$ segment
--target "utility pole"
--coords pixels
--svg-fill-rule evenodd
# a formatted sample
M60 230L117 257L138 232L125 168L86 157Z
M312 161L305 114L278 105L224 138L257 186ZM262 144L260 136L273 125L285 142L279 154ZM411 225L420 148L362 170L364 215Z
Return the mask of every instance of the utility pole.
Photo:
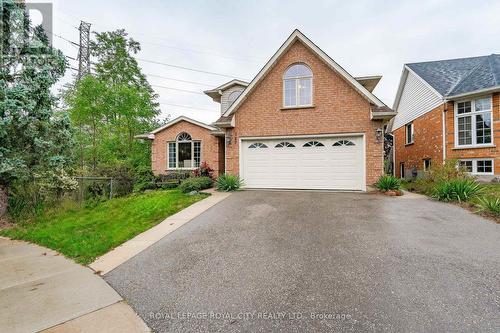
M91 24L83 21L81 21L79 29L80 33L79 47L78 58L79 63L78 72L78 81L84 76L90 73L91 66L90 59L90 28Z

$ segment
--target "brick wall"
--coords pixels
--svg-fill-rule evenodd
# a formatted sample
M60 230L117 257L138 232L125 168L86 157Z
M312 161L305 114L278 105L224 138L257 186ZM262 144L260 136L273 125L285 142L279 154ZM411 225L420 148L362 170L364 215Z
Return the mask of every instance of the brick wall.
M500 174L500 155L499 149L500 145L500 94L494 94L492 99L493 123L493 142L496 147L465 149L454 149L454 128L455 124L454 119L454 103L450 102L448 106L448 110L446 114L446 122L447 126L446 137L447 159L457 159L464 158L462 159L475 158L495 158L494 163L494 174Z
M443 159L442 142L442 119L443 105L440 105L431 111L421 116L413 121L414 137L414 143L406 146L406 130L404 125L393 132L395 141L394 143L395 157L394 169L397 177L401 177L400 168L400 163L404 161L405 173L406 178L411 176L411 169L416 168L420 173L423 169L424 159L431 158L431 164L442 163Z
M382 121L370 121L370 103L343 78L331 69L302 43L297 40L279 60L270 72L259 84L235 114L236 127L232 130L232 142L226 149L227 173L239 174L239 138L251 136L272 136L341 133L366 133L366 156L367 184L373 184L383 172L383 145L376 140L376 129L382 127ZM282 110L283 102L283 74L287 67L296 62L306 63L313 71L313 108L309 108Z
M393 132L395 139L395 165L396 175L400 178L400 162L405 162L406 176L411 175L411 168L416 167L418 171L423 171L423 160L426 158L431 158L433 162L442 163L442 111L446 109L445 115L446 127L446 159L494 158L494 169L495 174L500 174L500 153L498 148L500 145L500 96L497 92L492 98L493 104L493 117L494 143L495 147L459 149L455 148L455 125L454 102L449 102L445 105L441 105L413 121L414 127L414 144L409 145L405 145L405 127L400 127Z
M201 140L201 161L206 161L215 171L215 175L219 174L219 141L222 141L210 134L210 130L185 121L181 121L155 134L155 138L152 142L152 169L155 174L161 174L167 172L167 143L176 140L177 135L182 132L186 132L190 134L193 140Z

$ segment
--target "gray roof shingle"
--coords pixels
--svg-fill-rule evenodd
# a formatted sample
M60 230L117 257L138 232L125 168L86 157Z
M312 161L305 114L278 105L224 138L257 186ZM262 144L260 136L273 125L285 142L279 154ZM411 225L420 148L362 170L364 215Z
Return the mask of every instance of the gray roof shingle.
M443 96L450 96L467 93L483 89L495 87L500 85L500 55L496 54L491 55L476 57L416 63L407 64L407 66L428 83Z

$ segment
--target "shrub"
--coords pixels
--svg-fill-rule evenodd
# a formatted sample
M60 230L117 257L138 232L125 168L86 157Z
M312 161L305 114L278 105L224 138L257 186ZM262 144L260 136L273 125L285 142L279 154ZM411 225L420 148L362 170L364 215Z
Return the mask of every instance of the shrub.
M179 186L179 189L184 193L188 193L192 191L198 191L209 188L212 186L212 179L208 177L192 177L194 178L190 178L183 180Z
M481 193L482 188L475 180L471 179L452 179L454 180L440 182L435 185L432 191L432 196L437 199L441 201L455 201L464 202L469 200L473 197Z
M216 189L219 191L227 191L225 192L233 191L237 190L244 185L244 182L237 176L229 174L222 174L217 178L216 183Z
M133 191L134 179L134 170L129 166L123 163L118 163L114 164L104 165L99 166L91 176L97 176L108 177L113 178L113 197L125 196Z
M399 190L400 190L401 186L401 180L394 176L390 175L382 175L379 179L375 185L376 188L382 191Z
M432 165L429 171L426 175L425 179L429 182L436 183L458 179L471 179L470 175L468 174L466 169L462 167L458 167L458 160L446 160L444 164L439 164L439 163Z
M145 190L152 189L156 188L155 182L155 177L150 167L148 166L138 166L134 171L134 177L133 192L141 192Z
M484 211L486 210L497 215L500 215L500 198L487 196L489 197L484 197L478 198L478 205L480 209L480 211Z
M213 178L213 174L214 170L209 166L207 162L202 162L199 167L199 168L193 171L194 176L197 177L208 177Z

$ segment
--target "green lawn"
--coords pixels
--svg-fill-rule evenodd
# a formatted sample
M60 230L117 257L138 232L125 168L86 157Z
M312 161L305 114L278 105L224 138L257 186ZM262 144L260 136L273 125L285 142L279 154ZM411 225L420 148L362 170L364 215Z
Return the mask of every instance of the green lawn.
M89 264L99 256L157 224L167 217L206 197L206 194L199 194L191 196L182 193L178 190L161 190L152 192L114 199L98 204L93 207L81 207L73 205L44 213L28 223L22 224L10 229L0 231L0 235L12 238L26 240L56 250L82 264Z
M496 183L494 184L485 184L483 185L485 189L484 190L484 194L490 196L500 198L500 184Z

